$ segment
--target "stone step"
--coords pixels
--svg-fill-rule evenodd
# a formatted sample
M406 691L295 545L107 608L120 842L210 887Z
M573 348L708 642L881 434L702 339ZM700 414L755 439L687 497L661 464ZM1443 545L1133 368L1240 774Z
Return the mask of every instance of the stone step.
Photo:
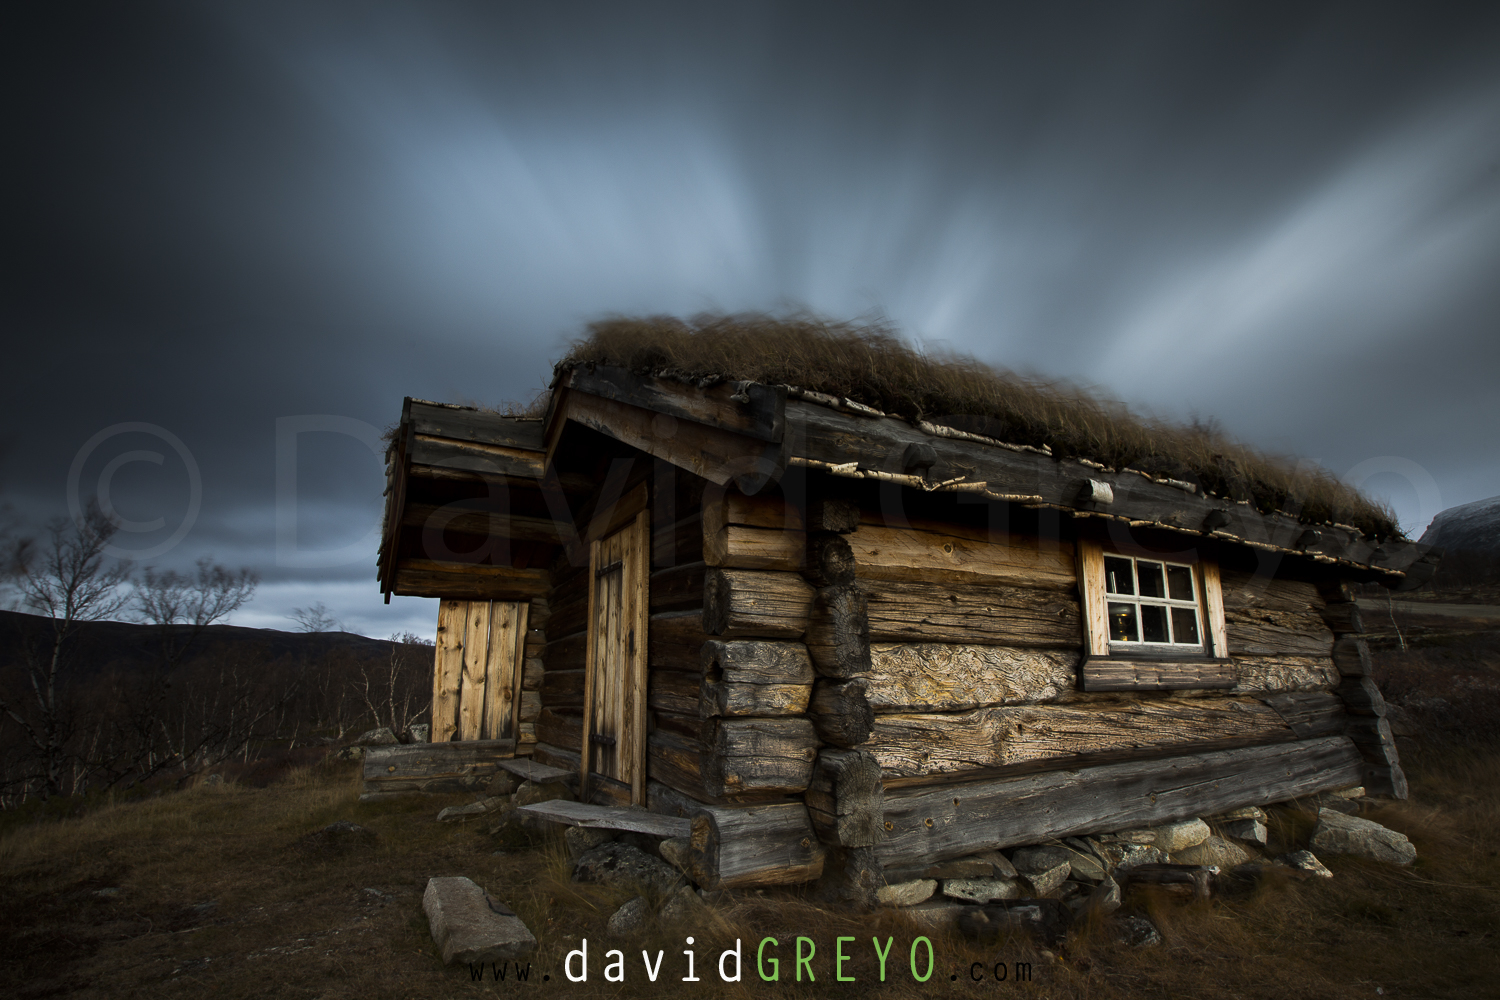
M578 776L577 772L565 770L540 763L527 758L516 758L498 762L498 766L502 769L537 784L544 784L557 782L576 783Z
M635 832L663 838L688 837L691 831L690 819L648 812L637 808L610 807L564 800L552 800L524 805L517 810L539 818L572 826Z

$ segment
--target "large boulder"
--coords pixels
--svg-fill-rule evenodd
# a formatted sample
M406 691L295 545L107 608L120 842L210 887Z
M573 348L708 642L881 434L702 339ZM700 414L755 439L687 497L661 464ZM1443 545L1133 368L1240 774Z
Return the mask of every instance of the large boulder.
M433 940L440 948L444 962L482 963L503 961L525 957L536 948L536 939L516 914L467 877L436 877L429 880L423 902Z
M1372 821L1348 815L1330 808L1322 808L1319 813L1319 822L1311 841L1313 847L1326 852L1359 856L1403 865L1412 863L1418 853L1406 836Z
M573 881L598 883L627 887L638 887L660 896L667 895L685 882L683 876L667 863L633 846L616 841L610 841L586 851L578 860L573 875Z

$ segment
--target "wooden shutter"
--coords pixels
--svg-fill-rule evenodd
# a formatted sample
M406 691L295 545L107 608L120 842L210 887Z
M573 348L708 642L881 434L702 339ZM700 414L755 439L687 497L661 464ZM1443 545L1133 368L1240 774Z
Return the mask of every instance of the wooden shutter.
M603 776L628 787L631 804L645 805L646 687L646 664L649 600L650 512L642 509L626 527L590 545L590 577L580 798L587 802L592 775Z

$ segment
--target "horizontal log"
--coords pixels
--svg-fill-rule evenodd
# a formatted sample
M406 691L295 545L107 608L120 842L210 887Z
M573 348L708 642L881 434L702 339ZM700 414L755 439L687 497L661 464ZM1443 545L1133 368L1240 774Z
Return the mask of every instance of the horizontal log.
M812 684L745 684L704 679L701 684L701 694L698 710L702 717L760 716L765 717L800 715L807 710L812 693Z
M703 644L701 651L702 674L710 679L736 684L765 684L810 685L814 677L812 663L805 645L799 643L756 640L709 640Z
M580 750L583 744L583 721L581 712L577 713L545 706L535 724L537 739L541 742L576 751Z
M1238 692L1259 693L1324 690L1333 688L1338 684L1339 675L1330 656L1318 657L1274 656L1270 657L1246 656L1234 658L1237 683L1234 690Z
M700 680L696 675L682 672L651 670L648 674L648 688L647 703L649 708L686 716L697 716L699 711Z
M798 572L803 570L806 542L804 533L727 524L711 534L705 534L703 541L703 559L707 565L715 567Z
M536 762L577 775L581 769L581 755L576 747L564 748L540 740L533 749L532 759Z
M532 748L537 742L534 722L520 722L517 728L517 755L530 753Z
M706 631L715 636L800 639L806 632L815 592L801 577L792 573L711 568L706 575L703 623Z
M1251 573L1221 568L1220 577L1222 595L1226 610L1257 610L1319 614L1327 602L1316 584L1306 581L1272 577L1262 572Z
M491 775L499 769L499 761L514 757L515 740L506 739L413 744L368 748L363 759L363 777L370 791L384 790L373 786L389 782L422 782Z
M863 523L848 537L859 577L872 580L919 581L955 585L959 583L1000 584L1065 591L1076 588L1075 558L1072 543L1045 542L1033 537L944 525L938 531Z
M403 423L412 433L538 452L543 451L542 422L539 418L508 416L472 408L408 399L403 414Z
M1335 695L1326 691L1283 693L1267 695L1263 700L1285 720L1299 740L1338 734L1343 731L1347 718L1343 702Z
M1116 704L1023 706L979 709L959 714L876 715L873 734L863 748L875 756L887 778L909 778L980 769L1007 767L1052 759L1060 761L1103 754L1115 759L1167 747L1201 744L1243 745L1295 739L1291 728L1269 706L1250 699L1206 699L1139 699Z
M799 792L807 787L819 744L812 723L804 718L780 719L713 719L706 723L705 751L701 771L704 789L712 796L726 796L750 793Z
M540 541L552 543L565 542L571 533L571 526L562 524L550 518L470 508L459 503L440 505L408 502L402 516L402 525L438 532L449 531L491 538L505 538L515 541Z
M582 671L585 665L587 650L587 633L579 631L547 644L543 652L543 658L548 672Z
M1144 827L1347 787L1359 781L1364 765L1350 740L1339 736L1065 770L930 789L889 790L885 794L886 839L876 849L884 866L894 867L961 857L988 850L1035 843L1070 835Z
M650 411L653 436L667 438L686 436L690 428L655 419L657 414L743 436L756 441L776 442L780 440L784 430L785 388L745 382L741 391L734 383L725 382L703 387L673 380L637 374L626 368L602 365L578 365L562 374L559 386ZM736 393L748 398L735 399Z
M824 749L819 754L809 786L804 797L813 826L822 842L831 846L854 847L872 847L884 837L883 821L884 793L880 765L865 751Z
M768 494L748 496L734 489L708 489L704 494L702 504L705 537L715 533L727 526L741 526L782 532L803 533L805 529L802 511L797 505L789 503L780 495Z
M686 859L689 877L705 889L737 889L765 886L800 884L816 880L822 873L825 852L814 831L806 807L799 802L737 807L706 806L694 814Z
M550 590L550 581L546 569L517 569L506 566L495 566L417 559L399 559L396 565L394 593L400 596L438 597L459 600L496 600L519 601L546 596Z
M1129 658L1089 658L1082 665L1082 690L1094 692L1157 691L1192 689L1226 689L1236 687L1237 677L1233 663L1230 659L1208 660L1173 659L1145 660Z
M547 707L555 708L566 707L576 707L581 709L584 697L585 671L581 669L573 670L559 670L548 670L544 676L541 689L542 700Z
M1080 654L1075 651L1048 651L1000 646L878 643L871 645L868 700L876 713L951 712L995 705L1049 702L1075 687Z
M1350 635L1340 637L1335 641L1332 653L1333 662L1336 670L1342 677L1361 677L1370 675L1373 668L1367 642L1364 638Z
M1082 642L1081 608L1075 594L999 585L952 585L861 580L859 586L867 595L871 642L930 642L1038 647L1080 647Z
M673 611L702 610L706 564L698 562L654 571L649 580L650 609L653 614Z
M650 723L653 729L675 733L691 741L696 745L702 742L703 719L697 712L696 701L691 707L690 712L680 713L659 709L652 710L650 714Z
M648 665L651 670L669 670L700 674L702 649L705 643L712 638L704 631L702 613L697 611L653 613L648 629Z
M652 542L652 568L663 568L700 562L703 560L703 533L701 513L696 512L691 515L653 531Z
M1226 610L1225 619L1230 656L1275 656L1328 657L1331 652L1335 637L1318 613L1311 611L1295 612L1261 609Z
M824 678L818 681L807 712L819 737L824 743L841 748L853 748L865 743L871 735L875 716L867 697L869 683L866 679L834 680Z
M677 732L658 729L649 734L647 742L648 775L653 780L700 801L707 796L700 775L702 747L698 740Z
M542 451L533 450L413 433L407 445L407 460L411 465L474 473L489 477L512 477L536 481L541 479L544 471Z

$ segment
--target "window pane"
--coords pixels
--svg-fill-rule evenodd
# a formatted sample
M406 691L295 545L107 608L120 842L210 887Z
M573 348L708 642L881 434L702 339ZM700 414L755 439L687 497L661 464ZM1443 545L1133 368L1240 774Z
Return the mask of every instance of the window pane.
M1161 598L1166 596L1163 580L1161 563L1142 561L1137 562L1139 577L1140 595L1144 597L1154 597Z
M1121 558L1105 557L1105 567L1106 589L1108 593L1126 595L1134 595L1133 573L1130 560Z
M1157 605L1141 605L1140 613L1143 641L1164 643L1168 642L1166 607Z
M1196 599L1192 582L1192 572L1190 568L1185 566L1167 566L1167 576L1170 596L1173 600L1192 601Z
M1200 644L1196 611L1188 608L1171 608L1173 635L1173 642L1180 644Z
M1112 641L1131 642L1138 641L1136 626L1135 606L1130 604L1123 604L1111 603L1109 607L1110 637Z

